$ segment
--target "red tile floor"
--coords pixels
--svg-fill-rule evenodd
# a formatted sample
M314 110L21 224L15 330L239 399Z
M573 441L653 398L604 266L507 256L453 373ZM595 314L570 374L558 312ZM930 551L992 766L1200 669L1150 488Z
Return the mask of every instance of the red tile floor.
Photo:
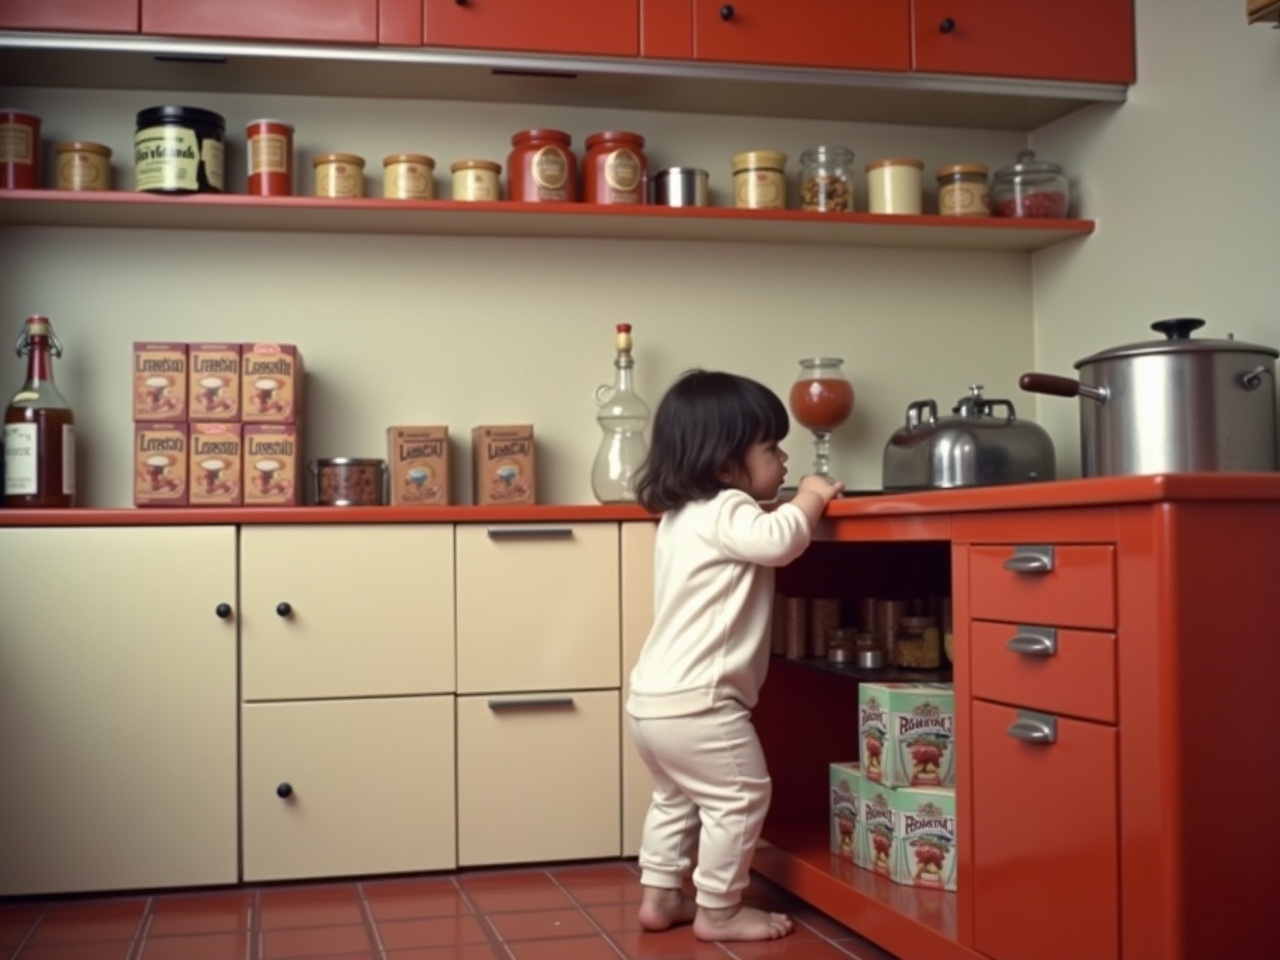
M0 960L653 960L755 960L760 957L797 960L894 960L887 953L760 878L754 877L746 900L758 906L790 912L797 924L793 935L770 943L700 943L685 926L661 933L641 933L634 920L640 885L634 860L520 869L487 870L346 882L275 884L209 891L168 891L161 894L0 900Z

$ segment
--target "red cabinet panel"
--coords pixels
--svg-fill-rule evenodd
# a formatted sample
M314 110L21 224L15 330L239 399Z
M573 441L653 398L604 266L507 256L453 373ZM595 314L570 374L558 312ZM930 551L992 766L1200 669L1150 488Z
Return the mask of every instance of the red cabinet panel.
M1119 910L1117 733L1114 727L1054 717L1056 741L1033 743L1016 738L1009 732L1020 716L1019 710L974 700L972 707L972 790L974 889L974 948L996 960L1116 960L1119 956Z
M462 47L481 49L612 56L637 56L639 52L639 0L464 0L425 0L424 42L431 46Z
M1109 545L974 546L970 548L970 610L973 617L988 620L1053 626L1110 629L1116 626L1115 550Z
M379 0L142 0L142 32L147 34L245 39L374 44L378 42Z
M1073 0L1071 4L1036 2L1025 0L912 0L914 29L913 66L917 71L1037 79L1119 83L1132 83L1135 78L1134 24L1133 0Z
M136 33L139 29L139 0L0 0L0 28L11 29L92 32L121 32Z
M794 66L903 71L910 68L909 32L909 0L791 0L785 4L770 0L695 0L694 37L694 58L699 60Z
M379 0L378 40L380 44L389 45L419 46L422 42L424 13L422 0Z
M644 57L670 59L690 59L693 55L693 0L641 0L640 37L640 55Z
M1110 723L1116 722L1116 635L1111 633L1070 630L1026 624L1018 625L973 621L969 632L971 686L974 696L1051 713L1062 714Z

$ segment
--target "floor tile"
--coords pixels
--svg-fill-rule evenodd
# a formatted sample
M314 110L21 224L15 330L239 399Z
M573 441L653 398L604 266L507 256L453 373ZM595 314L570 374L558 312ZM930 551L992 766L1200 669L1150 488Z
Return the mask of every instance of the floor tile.
M686 926L659 933L632 931L609 934L609 938L629 960L685 960L690 957L699 960L727 960L727 954L718 944L699 941L693 936L690 928Z
M417 947L433 947L454 944L474 944L487 942L489 938L484 928L478 920L469 915L379 922L376 926L379 938L384 948L388 950Z
M262 960L286 960L290 958L310 958L336 954L348 953L364 956L364 950L374 955L374 947L364 926L322 926L308 928L267 930L262 933Z
M598 934L597 930L583 912L577 909L565 909L493 914L486 917L504 942L553 938L566 938Z
M147 930L147 937L161 936L224 933L248 930L253 899L252 893L162 896L153 899L151 920Z
M146 899L137 898L125 900L103 900L58 902L51 904L28 942L32 946L47 946L63 944L111 941L132 941L142 920L146 905Z
M792 936L773 941L756 943L729 943L724 945L727 951L738 960L769 960L774 957L778 960L850 960L849 956L830 942L819 940L796 941Z
M45 909L44 904L27 904L0 904L0 954L17 946L30 932Z
M548 909L566 909L575 906L566 892L548 883L545 887L540 884L530 887L515 885L497 885L467 888L466 895L480 912L490 914Z
M618 952L602 937L585 937L587 938L557 939L511 943L507 945L515 960L620 960Z
M406 880L362 884L361 889L375 920L386 920L449 916L469 913L470 909L461 891L448 879Z
M638 931L637 904L630 903L590 905L584 908L589 916L606 932Z
M567 881L558 877L557 878L572 899L583 905L598 904L639 903L642 897L642 888L637 875L626 878L602 878L594 880L579 880Z
M170 936L155 938L148 937L143 943L143 949L139 960L245 960L248 956L249 933L245 932L206 934L191 936Z
M69 943L44 946L29 946L22 949L16 954L17 960L127 960L132 949L132 942L117 941L105 943Z
M365 921L357 887L353 884L323 885L266 889L261 892L259 901L260 917L259 922L263 930L298 927L340 926L361 924Z
M897 960L894 956L861 937L855 935L848 938L833 938L833 943L858 960Z
M510 960L510 956L504 947L486 944L428 948L412 948L405 950L393 950L386 953L387 960Z

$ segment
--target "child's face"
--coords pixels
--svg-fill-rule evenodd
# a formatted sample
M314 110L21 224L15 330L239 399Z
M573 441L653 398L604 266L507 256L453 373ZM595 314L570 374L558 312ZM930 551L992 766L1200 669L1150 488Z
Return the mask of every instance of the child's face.
M727 470L724 479L729 486L742 490L758 500L770 500L774 498L786 477L787 454L773 441L761 441L751 445L744 458L743 467L732 467Z

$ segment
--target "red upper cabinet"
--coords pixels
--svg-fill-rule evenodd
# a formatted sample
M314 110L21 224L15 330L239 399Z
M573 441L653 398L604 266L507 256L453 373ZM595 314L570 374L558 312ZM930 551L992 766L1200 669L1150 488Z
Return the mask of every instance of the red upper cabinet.
M473 0L425 0L423 40L427 45L492 50L635 57L639 54L639 0Z
M140 0L0 0L0 27L5 29L98 32L138 33Z
M690 59L693 55L693 14L694 0L640 0L640 55L647 58Z
M379 0L142 0L142 30L143 34L244 39L370 44L379 43Z
M911 0L914 19L913 67L916 71L1032 79L1132 84L1135 78L1134 0L1073 0L1071 4L1036 2L1028 0Z
M907 71L910 67L909 0L791 0L783 4L772 0L695 0L694 21L694 56L696 60L772 65L894 71Z

